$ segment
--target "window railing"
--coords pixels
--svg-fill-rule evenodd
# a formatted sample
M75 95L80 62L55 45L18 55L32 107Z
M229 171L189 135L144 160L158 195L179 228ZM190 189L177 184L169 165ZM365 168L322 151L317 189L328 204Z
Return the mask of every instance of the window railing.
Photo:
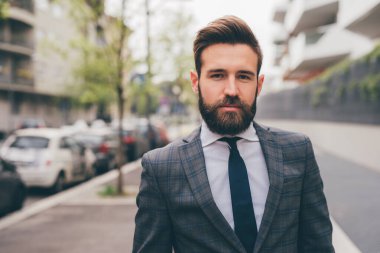
M0 30L0 43L5 43L19 46L26 47L32 49L34 48L34 42L26 36L24 35L18 35L12 34L9 39L8 37L7 39L1 32Z
M19 35L12 35L10 43L16 45L22 46L24 47L33 48L34 46L33 42L26 37L27 36Z
M0 74L0 83L2 83L10 85L18 85L33 86L34 84L34 80L30 78L16 77L13 78L7 75L4 75Z

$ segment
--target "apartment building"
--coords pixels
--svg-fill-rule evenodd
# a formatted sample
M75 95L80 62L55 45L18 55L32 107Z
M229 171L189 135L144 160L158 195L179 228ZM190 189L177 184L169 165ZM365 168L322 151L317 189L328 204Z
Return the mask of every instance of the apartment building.
M355 59L369 52L376 44L380 35L378 25L380 22L380 0L359 1L361 0L283 0L278 2L273 16L273 20L278 23L278 28L281 32L277 33L274 39L274 43L276 47L275 62L282 70L282 78L285 80L293 80L302 83L318 75L327 68L347 58Z
M78 118L88 120L94 118L94 112L71 108L70 99L65 94L72 81L72 72L70 62L76 53L67 54L70 46L70 41L76 34L75 26L63 6L48 0L10 0L7 19L0 20L0 132L7 132L18 127L22 121L28 118L35 118L45 120L49 126L57 126L68 123ZM64 58L65 51L67 55Z

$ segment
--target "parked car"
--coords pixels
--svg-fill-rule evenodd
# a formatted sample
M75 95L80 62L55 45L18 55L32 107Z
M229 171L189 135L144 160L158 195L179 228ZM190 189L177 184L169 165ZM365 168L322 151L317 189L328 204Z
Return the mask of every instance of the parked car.
M5 160L15 165L22 179L28 187L40 187L51 188L54 192L58 192L62 190L66 184L72 183L91 178L94 174L94 170L91 161L91 152L82 147L67 133L61 129L45 128L39 129L24 129L15 131L12 135L7 138L0 150L0 156Z
M152 125L155 132L156 144L156 148L162 147L168 144L169 142L168 134L166 128L161 124L155 124L153 125Z
M123 141L124 147L125 157L127 161L133 161L137 159L142 156L145 152L149 151L150 147L149 145L149 141L147 137L143 132L138 129L134 128L124 128L123 131Z
M166 129L162 125L150 123L147 119L143 118L133 118L129 119L125 119L123 123L123 141L124 147L125 157L127 161L133 161L139 158L146 152L153 149L167 145L169 142ZM117 122L114 122L113 127L117 129ZM114 130L117 135L118 130Z
M118 145L118 138L116 133L112 130L108 128L101 128L97 129L89 129L84 132L78 132L72 136L83 145L91 149L95 155L95 160L94 165L97 175L108 171L116 167L117 162L116 157Z
M29 119L24 119L20 125L19 129L32 128L42 128L46 127L46 124L44 120L43 119L33 118L27 118Z
M22 208L26 195L26 187L16 170L16 168L14 165L7 162L0 158L0 217L1 217L11 212L16 211Z

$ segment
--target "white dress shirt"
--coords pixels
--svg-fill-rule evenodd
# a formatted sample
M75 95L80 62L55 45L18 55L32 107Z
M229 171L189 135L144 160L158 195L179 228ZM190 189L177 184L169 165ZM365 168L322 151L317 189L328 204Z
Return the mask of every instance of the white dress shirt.
M230 151L227 142L217 141L224 136L211 132L206 123L202 122L201 132L200 137L204 154L207 174L214 200L217 206L229 224L234 230L234 224L232 207L228 171L228 162ZM243 138L237 141L237 145L239 152L245 163L248 175L253 206L255 214L257 229L259 229L263 215L270 183L267 169L264 157L256 131L253 124L245 131L236 136Z

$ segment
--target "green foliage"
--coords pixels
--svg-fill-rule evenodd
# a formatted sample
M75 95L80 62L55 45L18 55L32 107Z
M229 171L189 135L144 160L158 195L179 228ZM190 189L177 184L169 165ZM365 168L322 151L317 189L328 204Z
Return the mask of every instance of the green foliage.
M328 95L328 87L324 84L323 84L314 88L312 92L313 92L312 94L311 103L313 107L316 107L325 103L327 95Z
M8 15L9 4L7 0L0 0L0 20L5 19Z
M127 93L129 105L130 109L133 107L138 115L143 116L155 112L158 106L158 100L161 92L158 86L154 85L149 85L132 82L129 87Z
M112 197L120 195L121 194L118 194L116 187L112 185L106 185L102 190L98 192L99 195L103 197Z
M77 62L74 68L74 74L76 79L76 83L71 89L72 95L76 97L81 104L100 103L108 104L114 101L116 96L115 91L115 84L117 80L117 69L111 55L107 52L112 50L105 50L89 43L87 41L83 41L75 46L81 50L82 54L81 60Z
M378 44L371 52L364 56L354 61L346 59L331 67L327 69L320 75L309 83L320 82L319 86L315 88L311 91L312 95L311 104L315 106L321 105L327 99L329 88L328 90L328 85L332 77L336 75L343 74L348 74L350 70L350 66L355 63L364 64L378 60L380 57L380 44ZM345 98L346 94L358 91L360 95L360 99L372 103L380 101L380 74L374 73L369 73L363 80L357 81L352 80L348 84L344 83L340 84L336 92L336 98L341 100Z
M312 79L309 83L313 82L317 80L320 80L325 83L328 83L332 77L334 75L338 73L346 73L348 72L350 67L353 62L351 60L345 59L338 63L327 69L315 79Z
M160 34L159 41L163 48L161 58L158 62L166 62L165 67L170 65L169 69L174 72L174 76L172 84L173 86L177 86L180 90L180 101L186 104L195 104L197 100L192 91L191 87L191 83L189 79L189 70L194 68L193 57L191 49L192 36L190 27L194 20L193 16L182 9L167 14L168 25L163 29L163 33ZM161 70L162 73L165 70Z
M359 83L360 93L362 98L367 101L372 102L380 101L380 74L372 74L374 75L369 75Z
M370 53L361 58L362 61L370 62L370 61L378 59L380 56L380 44L378 44Z
M70 14L74 19L78 29L79 36L71 42L71 49L79 53L78 61L74 62L73 71L75 80L69 88L69 93L75 97L75 102L82 105L95 104L107 106L114 104L117 100L117 87L123 83L123 76L119 73L120 66L122 72L126 72L133 65L130 56L126 54L120 59L119 51L127 48L127 41L131 31L124 24L120 18L105 16L104 11L104 0L79 0L70 2ZM124 41L120 43L120 35L122 31L126 34Z

